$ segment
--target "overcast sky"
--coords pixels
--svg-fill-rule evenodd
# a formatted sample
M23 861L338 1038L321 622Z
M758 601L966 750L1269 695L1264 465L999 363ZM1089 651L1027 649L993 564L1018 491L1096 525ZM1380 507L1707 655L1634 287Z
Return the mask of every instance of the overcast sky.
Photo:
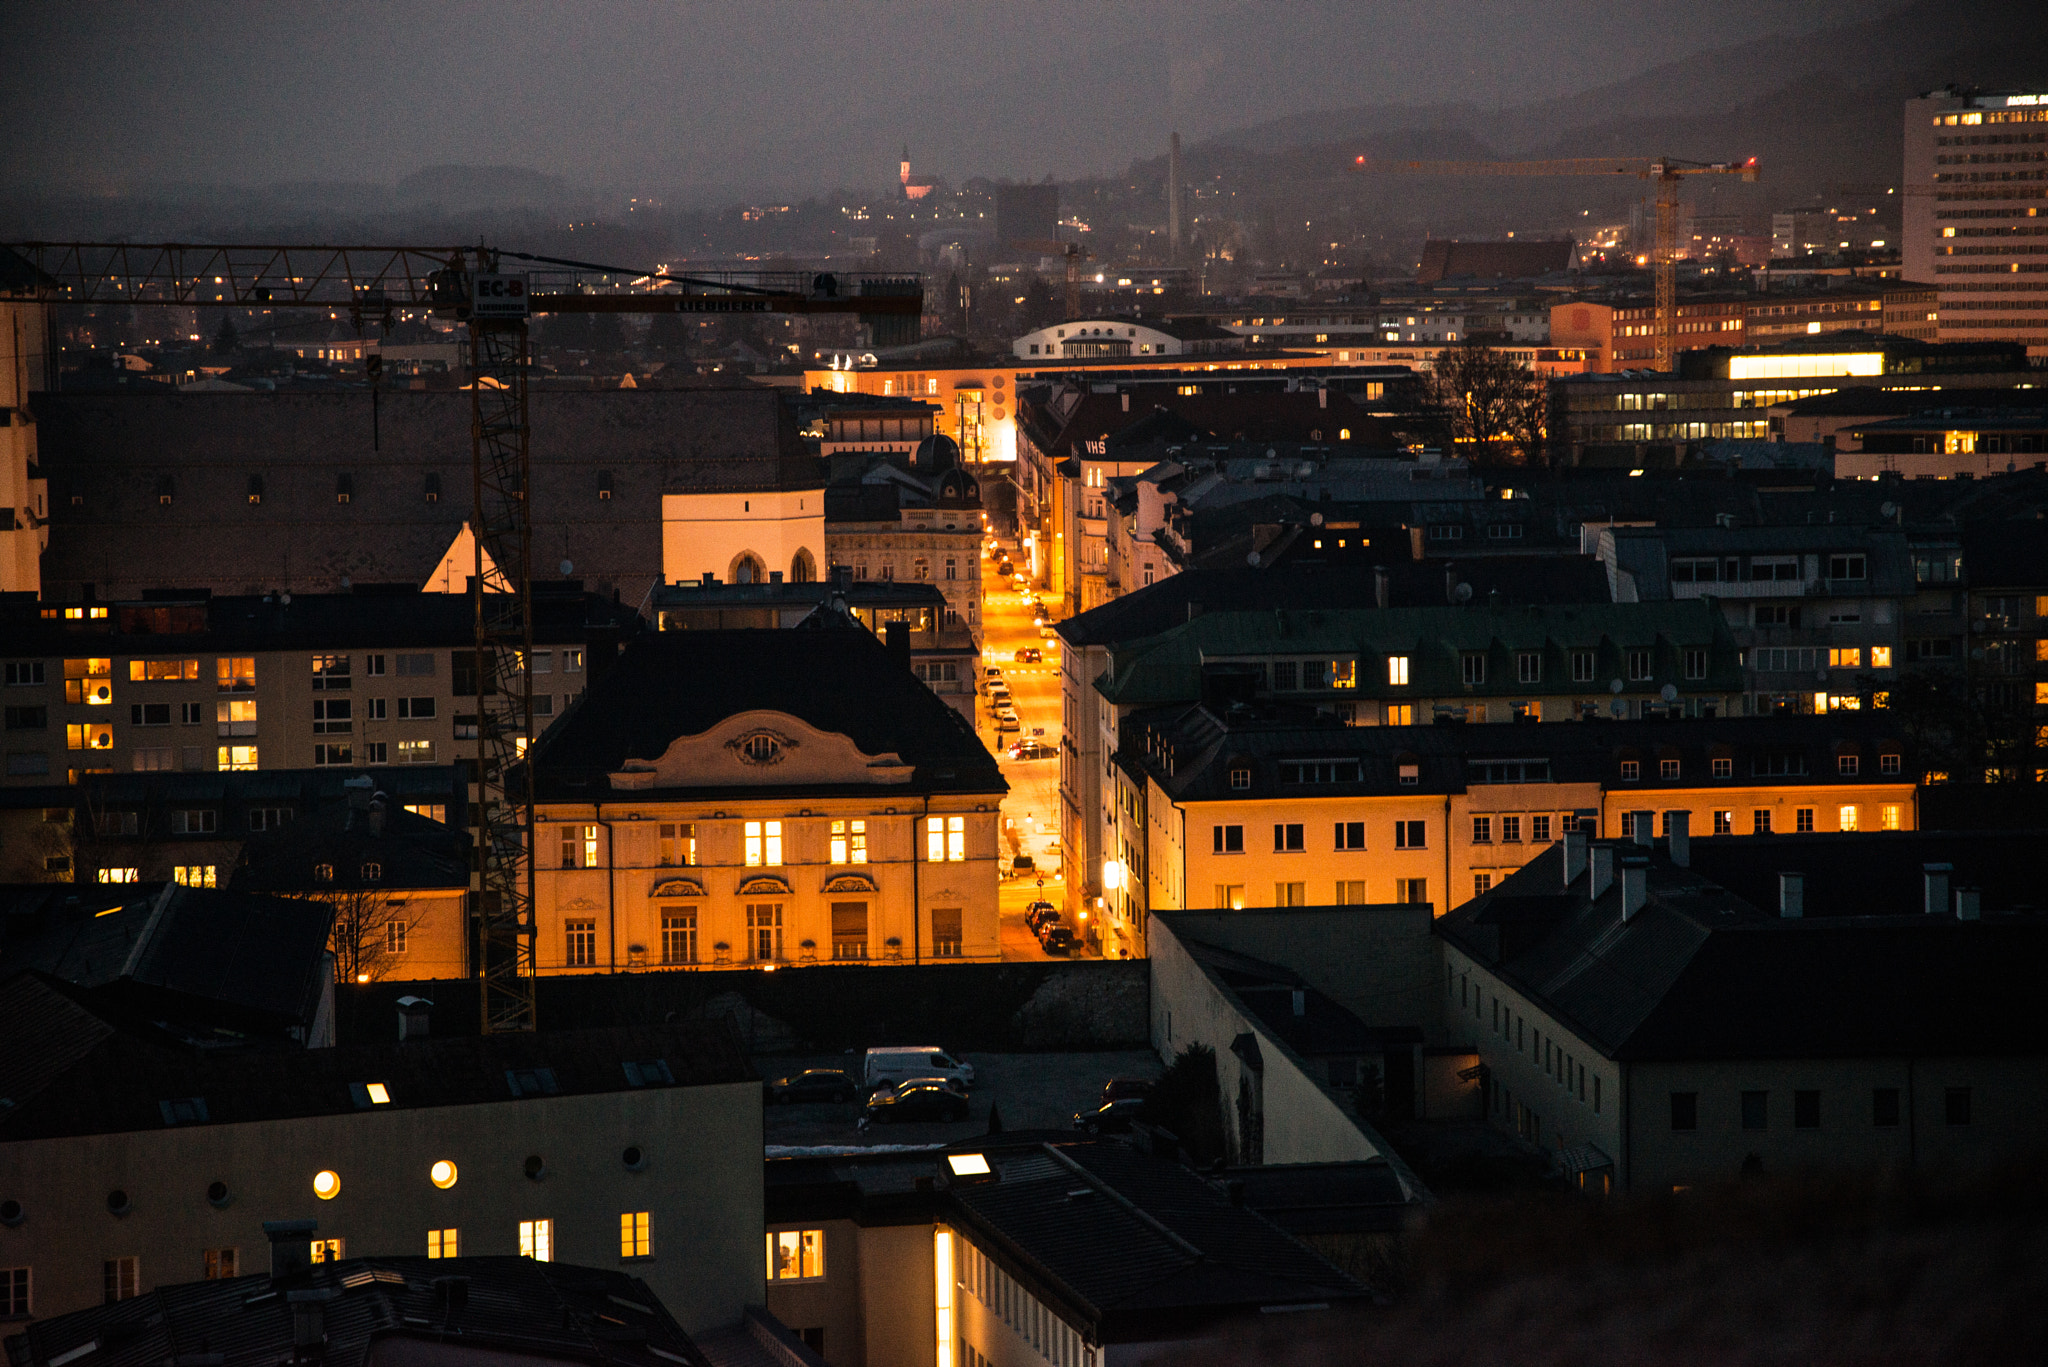
M1363 104L1464 100L1491 107L1587 89L1700 49L1818 27L1882 7L1842 0L1009 0L994 4L917 0L667 0L460 0L448 4L236 0L123 3L5 0L0 15L0 103L9 133L0 147L0 175L12 188L129 192L166 184L352 180L389 183L429 165L518 164L602 188L708 195L732 189L810 189L883 183L906 140L918 169L950 177L1073 175L1119 168L1160 148L1173 127L1192 138L1283 115Z

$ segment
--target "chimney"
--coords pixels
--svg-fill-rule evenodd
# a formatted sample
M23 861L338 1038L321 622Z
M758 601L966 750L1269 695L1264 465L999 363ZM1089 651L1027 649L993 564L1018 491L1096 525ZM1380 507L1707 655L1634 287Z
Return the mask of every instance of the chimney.
M1674 811L1669 815L1668 852L1672 863L1679 867L1689 867L1689 811Z
M1582 829L1575 829L1565 832L1563 839L1563 884L1567 889L1585 869L1588 859L1589 833Z
M910 669L911 657L908 624L901 622L885 622L884 627L884 644L890 656L904 669Z
M852 581L852 566L836 564L830 567L830 580L832 588L836 591L843 593L851 587Z
M1328 393L1327 385L1318 386L1319 408L1323 409L1327 409L1328 405Z
M271 1279L277 1281L291 1277L311 1266L311 1235L319 1228L316 1220L262 1221L262 1227L271 1247Z
M1121 408L1123 412L1130 412L1130 395L1128 391L1121 392Z
M1304 989L1293 989L1291 995L1292 1015L1297 1018L1305 1018L1306 1010L1306 994ZM1961 895L1959 893L1959 906Z
M716 586L719 582L714 571L707 571L702 574L701 585L707 588Z
M1953 866L1949 863L1931 863L1923 865L1924 893L1923 910L1930 915L1944 915L1949 909L1949 884Z
M1603 896L1614 881L1615 848L1611 845L1601 844L1590 846L1590 869L1588 893L1590 899L1596 900Z
M1374 566L1374 599L1376 607L1383 609L1389 607L1390 595L1390 577L1385 566Z
M1799 872L1780 872L1779 877L1779 897L1780 917L1787 919L1801 919L1803 915L1803 898L1804 874Z
M293 1330L293 1362L314 1362L324 1358L327 1339L325 1311L325 1302L333 1297L332 1288L321 1287L287 1291L286 1298L292 1314Z
M398 1020L398 1037L400 1042L427 1038L429 1034L430 1014L433 1004L429 999L408 995L397 1000Z
M358 777L345 780L343 784L349 810L353 812L367 813L370 809L372 798L374 794L374 783L371 777L366 774Z
M1646 810L1636 810L1631 813L1632 819L1631 827L1633 842L1640 847L1650 847L1654 840L1656 812Z
M1624 924L1633 920L1646 903L1648 862L1644 856L1632 855L1621 860L1619 871L1622 895L1621 918Z
M1453 565L1447 564L1445 568L1445 580L1444 589L1447 604L1455 605L1457 600L1456 596L1457 580L1456 570Z
M1978 921L1981 913L1980 890L1972 888L1957 888L1954 894L1955 917L1959 921Z

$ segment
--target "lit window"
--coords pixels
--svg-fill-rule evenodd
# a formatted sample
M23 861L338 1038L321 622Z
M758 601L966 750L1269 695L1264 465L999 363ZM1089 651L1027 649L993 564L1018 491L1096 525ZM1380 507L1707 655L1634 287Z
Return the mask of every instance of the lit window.
M928 819L927 844L927 862L960 862L965 860L965 842L964 817L932 817Z
M454 1228L429 1229L427 1240L427 1257L431 1259L452 1258L459 1256L459 1245L458 1230Z
M132 867L121 867L119 868L102 868L98 870L98 882L104 884L136 883L139 878L139 869Z
M1831 668L1861 668L1861 647L1841 647L1829 649L1829 663Z
M623 1212L620 1216L620 1258L642 1258L651 1256L650 1217L647 1211L635 1212Z
M1852 832L1859 829L1858 818L1858 808L1853 805L1844 805L1839 808L1839 830L1846 832Z
M131 1256L103 1261L104 1299L109 1303L136 1297L139 1293L139 1258Z
M208 1249L204 1251L204 1280L234 1279L238 1274L238 1248L229 1248ZM0 1294L0 1313L4 1313L4 1294ZM20 1313L28 1313L25 1306ZM4 1287L0 1287L0 1292L4 1292Z
M217 886L217 866L210 865L174 866L174 881L180 885L190 887L213 888Z
M379 1082L366 1083L365 1091L372 1105L382 1105L390 1103L390 1094L386 1084Z
M345 1240L341 1238L314 1239L310 1244L310 1261L316 1264L326 1262L341 1262L345 1255Z
M1896 805L1885 805L1880 807L1880 828L1887 831L1896 831L1900 829L1901 809Z
M865 820L841 821L831 822L830 845L830 862L834 864L863 864L867 862Z
M1887 669L1892 667L1892 647L1884 645L1878 645L1870 647L1870 666L1875 669Z
M217 769L224 771L235 771L254 770L258 768L258 747L254 745L231 745L217 747Z
M658 844L659 861L662 866L691 866L696 864L696 841L693 823L660 823L658 831Z
M1409 684L1410 656L1388 656L1388 682L1390 686L1405 686Z
M824 1237L822 1229L770 1231L766 1236L767 1265L766 1276L769 1281L792 1281L821 1279L824 1275L823 1245Z
M519 1222L519 1232L520 1256L531 1258L537 1261L550 1261L552 1252L552 1219Z
M744 859L747 867L776 866L782 865L782 822L763 822L749 821L744 824Z

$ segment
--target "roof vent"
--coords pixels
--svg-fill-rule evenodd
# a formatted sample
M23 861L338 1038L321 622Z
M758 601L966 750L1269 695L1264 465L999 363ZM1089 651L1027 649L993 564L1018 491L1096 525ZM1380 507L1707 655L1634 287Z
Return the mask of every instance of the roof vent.
M1924 913L1931 915L1944 915L1949 909L1949 883L1953 865L1949 863L1931 863L1923 865Z
M430 1030L430 1014L433 1004L430 1000L411 995L399 998L396 1004L399 1018L398 1037L401 1042L428 1037Z
M1967 888L1958 888L1954 894L1955 916L1958 921L1978 921L1981 915L1981 895L1979 889Z
M1688 868L1690 855L1689 844L1689 811L1671 811L1666 817L1669 857L1675 866Z
M1787 919L1799 919L1803 917L1803 899L1804 877L1802 872L1780 872L1779 877L1779 909L1781 917Z

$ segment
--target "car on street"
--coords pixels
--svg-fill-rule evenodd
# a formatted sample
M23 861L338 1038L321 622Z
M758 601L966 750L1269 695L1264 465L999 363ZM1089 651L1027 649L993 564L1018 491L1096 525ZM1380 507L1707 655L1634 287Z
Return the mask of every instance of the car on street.
M1034 760L1054 757L1057 752L1051 747L1035 740L1021 740L1009 746L1008 755L1013 760Z
M968 1119L969 1103L967 1098L945 1087L922 1085L899 1090L877 1091L864 1104L860 1125L914 1121L958 1122Z
M1072 1128L1090 1133L1127 1133L1133 1121L1140 1118L1147 1101L1141 1097L1110 1100L1094 1110L1079 1112L1072 1117Z
M900 1093L921 1086L939 1087L965 1096L968 1090L966 1082L958 1076L936 1075L909 1077L896 1084L893 1089Z
M1149 1096L1155 1089L1155 1083L1149 1080L1134 1078L1112 1078L1105 1082L1102 1093L1102 1100L1105 1104L1124 1099L1142 1099Z
M995 728L998 733L1009 732L1017 732L1020 728L1020 723L1014 714L998 715L995 722Z
M1059 919L1060 913L1054 904L1048 901L1038 900L1029 904L1025 914L1025 920L1028 927L1036 933L1042 923L1048 919Z
M1076 946L1075 937L1071 929L1061 921L1051 921L1039 929L1039 938L1042 948L1049 954L1070 954Z
M864 1058L863 1080L870 1089L893 1089L907 1079L916 1078L928 1082L936 1077L959 1082L963 1087L973 1085L974 1067L936 1046L922 1046L878 1046L869 1049Z
M1035 871L1036 867L1033 857L1028 854L1017 854L1012 861L1012 870L1013 874L1021 875Z
M764 1100L770 1104L790 1104L812 1102L847 1103L857 1099L858 1089L853 1078L844 1071L827 1069L807 1069L797 1073L764 1082Z
M1042 661L1042 652L1039 648L1025 647L1015 650L1015 662L1022 663L1036 663Z

